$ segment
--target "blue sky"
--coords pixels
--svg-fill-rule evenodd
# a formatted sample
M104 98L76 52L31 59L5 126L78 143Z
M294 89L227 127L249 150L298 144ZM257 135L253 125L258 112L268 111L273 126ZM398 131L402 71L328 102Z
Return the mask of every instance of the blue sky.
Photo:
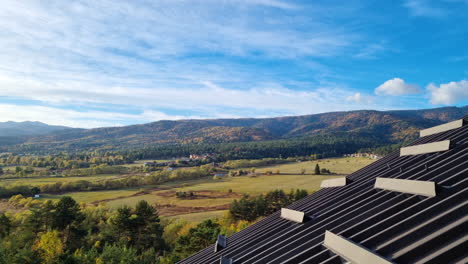
M100 0L78 1L25 1L5 0L0 12L0 121L21 121L30 120L75 127L100 127L192 118L217 118L262 117L309 114L360 109L411 109L467 105L468 99L468 0L337 1L235 0L192 0L116 1Z

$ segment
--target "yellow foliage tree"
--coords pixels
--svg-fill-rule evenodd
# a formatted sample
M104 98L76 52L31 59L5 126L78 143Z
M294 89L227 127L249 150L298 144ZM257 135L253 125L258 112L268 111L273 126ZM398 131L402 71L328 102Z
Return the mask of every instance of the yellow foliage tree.
M180 236L188 234L189 230L192 228L196 227L196 223L186 223L183 227L179 229L178 234Z
M40 235L40 237L36 244L35 249L36 250L40 251L40 255L41 255L45 263L55 263L59 255L63 254L63 244L59 236L58 231L54 230L55 231L50 231Z

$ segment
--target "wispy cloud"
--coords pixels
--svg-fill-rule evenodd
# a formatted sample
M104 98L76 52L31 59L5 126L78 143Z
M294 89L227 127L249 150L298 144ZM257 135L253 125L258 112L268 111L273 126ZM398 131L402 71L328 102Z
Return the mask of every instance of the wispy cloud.
M0 104L0 122L11 121L38 121L53 125L63 125L71 127L87 128L117 126L121 126L127 124L128 120L134 120L134 123L143 123L158 120L175 120L201 118L200 116L169 115L162 112L147 110L137 114L131 114L119 112L97 111L88 110L82 111L73 110L56 107L32 105L22 105L19 107L13 104ZM224 117L214 115L213 118Z
M255 5L259 5L276 8L285 9L295 9L299 8L298 6L287 2L288 1L268 0L230 0L234 2L239 2L245 4Z
M353 104L343 105L342 98L350 96L351 92L343 88L325 87L312 90L294 90L271 84L242 90L224 88L210 81L204 81L200 83L198 88L167 89L163 87L144 88L140 87L111 86L100 86L92 83L74 82L61 82L53 85L37 81L29 81L25 80L18 82L16 78L8 78L0 75L0 96L7 96L38 101L58 106L71 104L80 105L123 105L147 109L146 113L158 113L150 115L139 116L131 115L122 115L122 117L135 120L153 121L163 119L180 119L197 117L201 118L232 117L241 112L238 116L268 116L315 113L329 111L358 109L360 107ZM164 115L159 111L149 111L156 105L160 108L186 112L181 115ZM98 118L105 118L104 114L98 114ZM111 118L121 116L111 114ZM193 112L201 114L192 115ZM90 112L90 116L95 114Z
M410 13L414 16L436 17L441 17L447 15L447 11L443 8L437 7L429 0L406 0L404 4L405 7L409 9Z
M372 43L374 44L369 44L367 45L354 55L354 57L358 58L367 59L373 59L377 57L377 53L378 54L387 49L383 44L382 44Z
M360 105L365 104L369 104L373 103L373 99L372 96L366 95L359 92L358 92L346 97L346 101L358 104Z

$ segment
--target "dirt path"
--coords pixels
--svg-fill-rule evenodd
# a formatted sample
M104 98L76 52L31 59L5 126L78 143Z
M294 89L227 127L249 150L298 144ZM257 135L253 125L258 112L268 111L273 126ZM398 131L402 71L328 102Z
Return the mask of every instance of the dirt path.
M212 211L225 210L229 209L230 205L231 204L225 204L221 205L214 206L198 207L189 207L170 205L162 205L156 206L161 216L172 216L186 214L204 212Z
M151 192L164 190L173 189L171 188L161 188L158 187L154 188L148 189L144 191L137 192L131 195L120 196L113 198L106 199L100 200L95 201L89 204L91 204L96 205L102 202L108 202L126 198L135 197L150 194Z
M155 195L168 198L176 196L176 191L170 190L176 187L169 187L163 188L157 187L135 193L130 195L120 196L113 198L105 199L92 202L91 204L96 205L102 202L108 202L126 198L142 196L148 194L152 194L152 192L159 191L168 190L170 191L159 193L153 193ZM206 199L235 198L241 198L242 194L232 192L228 193L212 191L205 190L203 191L194 191L194 196L185 198L184 200L202 199Z

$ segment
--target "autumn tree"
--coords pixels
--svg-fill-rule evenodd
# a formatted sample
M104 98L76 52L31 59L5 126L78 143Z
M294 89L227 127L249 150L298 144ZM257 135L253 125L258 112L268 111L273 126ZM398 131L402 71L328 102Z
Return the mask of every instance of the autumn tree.
M58 230L53 230L55 231L50 231L42 234L36 244L35 248L39 253L43 259L45 263L57 263L58 257L64 252L64 247L60 238Z

